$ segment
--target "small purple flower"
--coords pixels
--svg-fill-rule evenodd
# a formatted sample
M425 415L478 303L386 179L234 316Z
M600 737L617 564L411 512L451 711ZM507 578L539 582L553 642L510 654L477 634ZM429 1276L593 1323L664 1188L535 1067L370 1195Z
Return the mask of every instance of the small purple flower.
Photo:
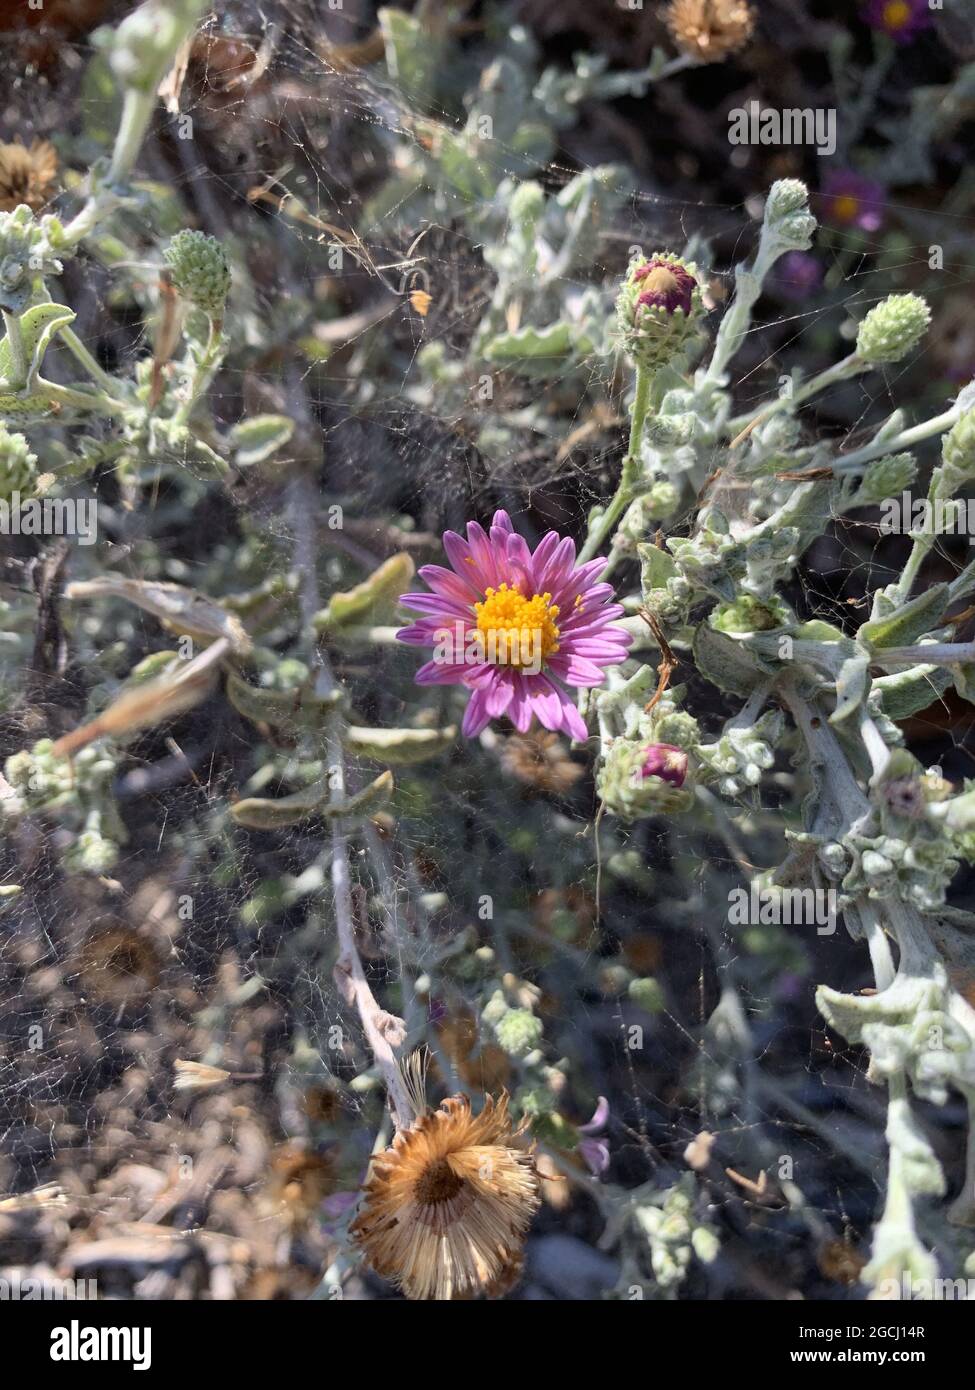
M578 1150L595 1177L601 1177L607 1170L610 1163L609 1142L604 1138L589 1137L597 1135L603 1130L609 1119L609 1104L605 1097L600 1096L592 1120L578 1128L580 1133L588 1137L579 1141Z
M688 317L692 312L693 294L698 282L685 268L676 262L664 259L652 259L632 272L633 283L644 285L636 301L636 312L638 318L640 306L661 307L669 314L673 314L679 307Z
M645 750L641 769L642 777L654 776L675 787L683 786L688 766L688 755L682 750L672 745L659 743L649 745Z
M433 592L402 595L400 604L425 616L396 634L402 642L434 648L434 658L419 669L415 678L419 684L461 684L472 691L461 729L466 737L476 737L492 719L507 715L520 733L527 732L535 715L546 729L584 740L589 732L565 687L596 687L604 682L606 668L623 662L632 637L612 623L624 613L610 584L596 582L606 563L601 557L577 566L575 542L549 531L532 553L523 537L517 534L506 511L496 511L488 534L477 522L467 523L467 540L450 530L443 535L444 547L452 569L427 564L418 572Z
M824 200L824 218L835 226L843 228L855 228L869 232L876 232L883 224L886 190L883 185L849 170L836 170L827 174L823 182L821 193Z
M821 262L814 256L800 250L792 250L780 258L773 274L773 287L781 298L793 302L801 302L818 289L823 280L824 268Z
M885 34L898 44L903 45L911 43L919 33L930 27L933 22L928 0L868 0L864 16L870 27Z

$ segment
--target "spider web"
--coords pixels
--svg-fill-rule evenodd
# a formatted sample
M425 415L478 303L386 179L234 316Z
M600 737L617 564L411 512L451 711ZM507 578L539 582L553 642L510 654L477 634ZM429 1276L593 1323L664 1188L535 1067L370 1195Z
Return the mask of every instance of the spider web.
M104 1285L154 1297L208 1297L220 1288L221 1252L237 1240L230 1287L261 1296L303 1296L341 1248L342 1196L355 1190L382 1119L360 1031L331 978L336 955L321 825L249 834L228 821L230 798L292 790L308 753L262 736L218 695L172 725L139 736L120 751L115 790L126 832L117 863L103 877L65 878L57 823L35 817L4 840L3 879L25 890L5 914L0 947L0 1190L22 1195L55 1181L64 1197L5 1217L10 1263L65 1268L66 1253L112 1235L132 1242L130 1264L75 1258L70 1269L97 1269ZM879 1207L883 1097L866 1082L865 1056L827 1037L811 1004L814 981L867 987L868 963L844 935L757 947L737 937L720 910L744 863L772 864L782 845L748 809L724 839L673 823L601 824L588 772L557 793L513 775L502 759L511 733L501 729L401 778L396 811L352 844L360 948L379 1000L406 1019L412 1044L431 1046L431 1095L519 1086L518 1064L501 1063L477 1014L491 986L536 990L548 1064L566 1060L561 1108L576 1124L588 1120L597 1095L609 1098L610 1190L673 1184L686 1169L683 1150L701 1131L714 1134L724 1173L707 1170L700 1189L731 1256L718 1284L736 1297L822 1287L815 1253L831 1240L863 1245ZM625 443L625 380L596 353L536 387L509 377L494 408L515 420L508 448L478 449L468 406L450 408L422 386L421 349L439 341L453 358L466 355L495 284L478 225L455 203L415 212L407 202L370 221L368 198L436 126L455 132L464 110L411 104L373 67L342 72L322 54L315 6L289 5L268 22L238 12L233 37L268 67L230 77L209 51L192 65L179 100L196 133L185 143L160 123L139 167L167 184L204 229L228 237L248 268L247 316L272 326L265 338L247 328L211 392L216 419L229 424L246 408L290 412L317 441L320 508L338 501L351 524L317 531L319 598L352 585L399 545L434 561L438 532L505 505L532 544L551 526L580 537L589 507L610 495ZM292 563L304 523L285 482L257 480L219 498L189 464L184 481L165 479L141 533L124 518L113 466L96 476L107 540L70 563L187 583L218 599ZM889 290L889 276L928 266L928 236L892 267L884 244L830 231L819 243L829 292L800 309L771 300L735 364L735 403L747 412L795 362L822 359L824 331L854 320ZM755 244L751 206L633 192L601 237L591 265L572 284L612 285L630 248L714 243L713 298L730 295L733 267ZM70 612L71 668L28 703L15 698L5 725L5 756L78 714L111 635L116 674L169 643L153 618L113 604L100 618ZM897 542L861 513L840 518L803 559L792 597L801 614L844 624L903 563ZM386 646L332 653L360 721L379 726L457 719L454 691L413 689L410 652ZM815 426L844 445L903 402L904 373L924 374L924 358L859 388L856 407L827 393ZM969 774L971 735L941 699L915 721L913 737L950 777ZM308 358L279 371L276 342L334 320L296 309L332 295L350 327L324 368ZM610 1201L592 1194L544 1208L536 1241L563 1231L594 1253ZM230 1083L196 1097L173 1095L173 1062L182 1057L230 1070ZM613 983L619 965L661 978L664 1004L652 1018L636 1011ZM152 349L147 328L122 318L105 349L125 371ZM633 850L647 868L636 886L620 875L596 897L596 838L603 860ZM261 635L267 649L312 661L292 611ZM554 193L586 167L574 141L537 173ZM734 708L681 669L714 734ZM784 1155L793 1161L797 1193L757 1188ZM959 543L942 541L931 563L954 575L966 560ZM492 156L515 179L525 160L503 141ZM376 770L352 760L350 782L361 786ZM432 297L425 314L410 299L419 285ZM691 506L667 528L680 535L693 517ZM336 245L344 251L341 275L329 272ZM748 1244L770 1256L768 1275ZM696 1274L684 1294L704 1296Z

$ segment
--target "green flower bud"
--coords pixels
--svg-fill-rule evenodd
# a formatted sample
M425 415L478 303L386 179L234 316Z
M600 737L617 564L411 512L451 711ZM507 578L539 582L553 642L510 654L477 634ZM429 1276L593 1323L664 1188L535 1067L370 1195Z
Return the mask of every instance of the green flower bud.
M796 179L777 180L772 186L766 201L764 218L766 231L780 253L790 250L809 250L818 222L808 209L808 191L805 184Z
M645 437L654 448L677 448L685 446L692 442L698 426L698 417L690 412L670 415L653 415L647 421L645 429Z
M543 1024L528 1009L509 1009L495 1025L495 1033L498 1043L505 1052L514 1057L524 1057L539 1045L543 1034Z
M876 504L887 498L896 496L909 486L916 476L917 468L913 455L905 453L885 456L870 463L864 474L852 505L861 506Z
M735 601L719 605L710 615L710 625L717 630L728 634L737 635L778 629L789 624L790 616L786 607L775 595L764 601L749 594L742 594Z
M875 365L899 361L916 346L930 323L930 311L924 299L912 293L890 296L872 309L859 325L856 346L857 355L865 362Z
M618 737L605 752L597 777L597 792L607 810L621 819L631 821L646 816L665 813L670 814L686 809L692 801L692 794L681 785L683 777L677 763L677 749L673 753L674 769L669 780L648 769L660 765L659 751L665 745L653 745L644 740L629 740ZM686 755L683 760L686 773Z
M114 74L123 85L150 94L154 93L171 65L177 51L203 10L202 0L146 0L146 2L125 18L116 29L100 28L93 37L95 44L107 52L110 66Z
M691 1233L691 1244L695 1254L704 1264L710 1264L716 1259L720 1251L720 1242L717 1234L712 1227L698 1226Z
M652 520L659 519L669 516L676 508L680 499L680 489L670 481L663 480L654 483L644 500L647 516Z
M103 837L98 831L85 829L79 836L75 844L69 848L63 857L63 861L69 872L78 872L96 875L104 874L111 870L118 861L119 849L115 843Z
M9 433L0 422L0 498L9 502L16 491L24 499L34 494L37 474L37 458L30 450L27 439L19 433Z
M544 189L536 182L528 180L519 185L511 199L510 214L512 221L519 223L526 222L536 223L544 211L545 201Z
M692 750L700 741L700 732L697 720L692 716L681 710L675 710L656 719L653 725L653 736L655 741L661 744L673 745L686 751Z
M967 478L975 474L975 408L964 413L944 438L942 448L942 453L944 464L954 470L957 475Z
M655 370L673 360L687 345L702 311L702 302L696 267L669 253L658 253L647 260L636 260L631 263L617 300L617 323L623 345L636 362L648 370Z
M771 223L779 221L786 216L805 207L808 201L808 188L800 179L786 178L775 181L770 188L765 207L765 219Z
M212 319L221 319L231 282L231 275L223 248L218 240L201 232L184 230L174 235L165 251L165 258L171 268L173 284L183 298L200 308Z
M61 273L62 264L49 253L43 228L36 222L29 206L20 205L11 212L0 213L0 309L19 316L29 305L36 280L41 276Z
M663 989L658 981L651 977L633 979L629 984L628 991L628 997L640 1008L651 1014L660 1013L665 1007L665 1001Z

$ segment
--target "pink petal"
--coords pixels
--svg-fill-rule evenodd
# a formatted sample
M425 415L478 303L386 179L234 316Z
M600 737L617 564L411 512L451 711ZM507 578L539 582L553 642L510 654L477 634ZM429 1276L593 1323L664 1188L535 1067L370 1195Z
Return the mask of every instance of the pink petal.
M462 734L469 738L476 737L490 722L491 716L486 707L487 703L487 693L483 690L476 690L472 695L465 711L462 723Z
M571 685L585 687L599 686L605 679L605 672L593 662L582 656L577 656L570 652L560 652L549 659L548 666L557 675Z
M422 566L417 573L430 587L435 592L463 603L471 603L481 598L481 593L467 576L457 574L453 571L433 564Z

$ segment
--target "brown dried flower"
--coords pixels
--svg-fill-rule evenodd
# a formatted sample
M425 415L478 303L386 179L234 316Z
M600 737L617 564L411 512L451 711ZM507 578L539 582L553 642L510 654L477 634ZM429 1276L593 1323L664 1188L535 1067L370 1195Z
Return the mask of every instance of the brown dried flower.
M505 770L525 785L543 793L557 796L567 794L582 775L584 769L571 758L565 742L554 732L540 730L533 733L511 736L505 739L500 752L500 760Z
M0 143L0 211L13 211L18 205L25 204L36 212L43 208L52 196L57 169L57 155L50 142L35 138L28 149L19 139L11 144Z
M532 1152L516 1145L523 1131L513 1131L508 1115L508 1098L503 1092L498 1102L489 1096L479 1116L472 1116L469 1098L461 1095L445 1100L437 1110L426 1109L409 1129L398 1131L391 1147L373 1161L361 1210L350 1230L373 1270L398 1284L408 1298L443 1300L501 1296L517 1280L525 1234L539 1202L538 1183Z
M152 942L127 924L117 922L93 931L82 945L80 956L80 979L83 989L96 1001L107 1004L121 1006L139 1003L147 998L157 984L160 976L160 958Z
M747 0L671 0L665 15L667 25L676 44L681 52L701 63L720 61L743 46L752 34L755 16Z

